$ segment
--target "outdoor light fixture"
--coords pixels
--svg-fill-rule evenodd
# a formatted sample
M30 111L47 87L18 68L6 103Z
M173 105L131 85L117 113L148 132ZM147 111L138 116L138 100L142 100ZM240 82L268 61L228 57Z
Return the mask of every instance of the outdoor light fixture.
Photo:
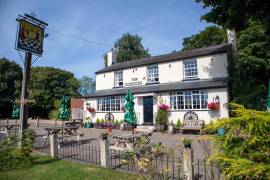
M217 95L216 94L215 101L218 105L220 102L220 97Z

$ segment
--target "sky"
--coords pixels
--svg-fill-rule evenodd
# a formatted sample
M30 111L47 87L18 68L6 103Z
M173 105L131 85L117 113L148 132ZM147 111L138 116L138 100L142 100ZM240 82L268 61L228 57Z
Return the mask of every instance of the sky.
M15 43L17 27L17 22L14 20L20 15L34 12L39 19L48 23L48 27L45 31L50 35L44 41L43 55L34 62L33 66L51 66L70 71L78 78L85 76L95 77L95 72L100 69L104 68L103 54L108 52L118 38L125 33L137 34L143 38L142 43L149 51L152 56L165 54L182 48L182 42L183 38L197 33L210 24L200 20L200 16L204 14L206 10L202 8L202 4L197 3L193 0L128 0L50 0L45 1L39 0L0 0L0 56L14 61L22 66L22 61L18 52L15 48ZM62 35L65 34L89 40L90 42L83 41ZM24 52L20 52L23 58ZM97 44L102 43L103 45Z

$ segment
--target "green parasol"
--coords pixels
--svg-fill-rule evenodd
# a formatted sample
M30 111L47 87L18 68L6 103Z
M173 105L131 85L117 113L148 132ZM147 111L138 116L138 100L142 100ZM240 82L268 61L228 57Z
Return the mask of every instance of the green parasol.
M133 125L136 124L136 116L134 108L134 101L133 103L134 97L131 92L129 88L128 91L125 97L126 102L125 107L124 123L125 122Z
M12 118L14 119L18 119L20 116L20 107L16 104L15 100L13 104Z
M64 121L65 120L67 120L68 116L68 102L69 98L68 97L64 95L63 97L62 95L61 102L60 100L61 106L59 116L60 119Z

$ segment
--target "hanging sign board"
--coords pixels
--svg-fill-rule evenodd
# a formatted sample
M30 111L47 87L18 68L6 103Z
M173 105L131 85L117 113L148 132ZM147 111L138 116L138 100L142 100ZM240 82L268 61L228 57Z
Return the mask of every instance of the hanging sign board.
M17 36L16 49L21 50L35 54L39 56L41 56L43 52L43 48L44 30L44 26L40 26L23 19L20 19L19 22L19 31L17 32Z

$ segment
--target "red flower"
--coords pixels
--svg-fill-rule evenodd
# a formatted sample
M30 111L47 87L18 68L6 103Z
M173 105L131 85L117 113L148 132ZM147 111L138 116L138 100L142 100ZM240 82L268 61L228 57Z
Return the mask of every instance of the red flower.
M208 103L208 109L213 110L219 110L220 108L220 104L218 103L211 102L213 103Z
M95 108L89 107L87 107L87 109L90 113L94 113L95 112Z
M169 106L165 104L160 104L158 107L160 108L158 109L167 110L169 109Z

